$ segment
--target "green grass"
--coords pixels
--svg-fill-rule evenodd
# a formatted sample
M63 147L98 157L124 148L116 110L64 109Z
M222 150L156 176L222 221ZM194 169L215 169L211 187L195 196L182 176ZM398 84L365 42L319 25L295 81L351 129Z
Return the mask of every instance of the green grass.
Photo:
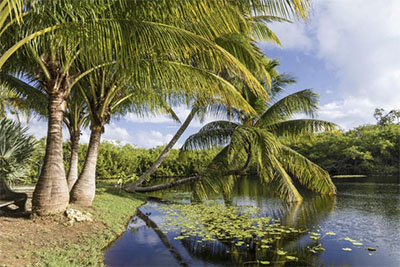
M332 178L364 178L368 176L366 175L336 175L332 176Z
M83 238L79 244L74 244L70 243L63 248L38 249L34 254L35 266L99 266L103 266L103 249L108 246L111 242L117 238L125 231L127 222L134 214L137 208L145 202L130 194L126 193L110 186L103 185L98 187L95 200L93 204L93 209L88 211L107 226L106 229L97 232L89 237Z

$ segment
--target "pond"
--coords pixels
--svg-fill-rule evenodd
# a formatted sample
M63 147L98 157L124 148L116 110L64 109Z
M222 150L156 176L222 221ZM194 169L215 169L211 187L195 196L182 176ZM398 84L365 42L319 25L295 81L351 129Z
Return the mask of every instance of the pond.
M180 205L148 201L130 221L126 232L105 251L105 264L109 266L253 266L261 265L286 266L324 265L391 266L400 266L400 188L399 177L370 177L366 178L342 179L334 180L339 194L335 197L308 196L300 205L286 205L276 198L270 196L270 192L254 178L243 178L238 180L230 197L213 196L204 204L190 204L190 194L182 192L163 193L163 197L186 204ZM211 220L218 221L218 216L212 216L215 212L225 218L231 216L239 221L239 225L226 220L210 223ZM227 238L227 232L231 233L229 227L234 228L246 237L241 238ZM257 237L255 233L260 234L264 239ZM250 228L255 229L249 234Z

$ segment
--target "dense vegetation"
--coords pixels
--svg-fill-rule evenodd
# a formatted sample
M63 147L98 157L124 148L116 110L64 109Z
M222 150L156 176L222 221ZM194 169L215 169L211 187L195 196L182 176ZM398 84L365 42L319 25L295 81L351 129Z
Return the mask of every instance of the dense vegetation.
M235 108L249 114L255 114L254 110L242 96L233 78L239 79L259 98L269 100L264 88L254 76L256 72L263 73L270 86L271 77L260 62L268 60L257 46L259 40L280 44L278 39L265 23L308 18L309 0L275 1L178 1L129 1L125 0L89 1L76 1L8 0L0 5L0 74L1 90L9 90L21 97L32 112L48 119L48 130L45 153L40 174L33 194L32 211L40 216L64 211L69 203L91 207L95 194L96 167L101 136L112 117L122 116L128 112L144 115L166 113L177 119L171 107L181 104L204 106L217 103L229 109ZM91 133L84 164L78 177L77 150L81 128L89 124ZM63 123L67 126L71 136L71 150L70 169L67 175L64 162L62 133Z
M331 175L346 174L394 174L399 172L400 160L400 125L396 124L389 124L387 125L368 125L360 126L347 132L327 133L322 133L318 135L311 140L300 142L292 146L302 154L328 171Z
M134 180L152 164L158 156L163 148L162 146L153 149L137 148L128 144L124 145L103 141L99 147L99 153L96 171L96 179L99 181L107 180L116 184L120 179L125 183ZM153 177L180 176L184 177L197 174L203 170L218 152L218 148L209 150L188 152L181 156L178 149L172 149L166 158L153 176ZM29 171L25 183L37 182L38 173L38 169L44 156L45 140L41 139L35 149L29 165ZM88 144L83 144L79 146L80 156L78 166L80 171L83 166ZM64 142L64 162L68 170L68 160L70 152L69 147L69 142Z
M30 157L34 150L35 144L35 138L27 134L27 128L22 127L21 125L4 118L0 118L0 179L4 178L10 182L14 182L23 176L24 176L27 170L25 165L30 161Z

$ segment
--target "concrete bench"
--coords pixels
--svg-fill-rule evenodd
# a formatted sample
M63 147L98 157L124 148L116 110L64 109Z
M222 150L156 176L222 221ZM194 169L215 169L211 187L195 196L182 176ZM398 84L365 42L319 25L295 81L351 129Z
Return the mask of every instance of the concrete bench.
M4 209L13 204L17 206L18 206L19 210L24 211L26 210L26 204L28 197L29 196L25 193L21 193L13 191L8 185L6 181L2 178L0 178L0 209Z

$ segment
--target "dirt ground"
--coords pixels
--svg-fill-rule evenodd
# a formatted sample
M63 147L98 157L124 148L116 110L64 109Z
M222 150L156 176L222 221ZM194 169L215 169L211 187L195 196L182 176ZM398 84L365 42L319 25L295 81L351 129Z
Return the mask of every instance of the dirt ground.
M68 220L66 216L60 215L43 218L35 217L31 217L29 212L5 211L0 211L0 266L28 266L40 262L40 258L34 255L36 250L50 248L59 247L63 248L72 243L77 244L86 237L98 231L103 230L106 226L100 221L87 222L75 223L71 226L68 225Z

